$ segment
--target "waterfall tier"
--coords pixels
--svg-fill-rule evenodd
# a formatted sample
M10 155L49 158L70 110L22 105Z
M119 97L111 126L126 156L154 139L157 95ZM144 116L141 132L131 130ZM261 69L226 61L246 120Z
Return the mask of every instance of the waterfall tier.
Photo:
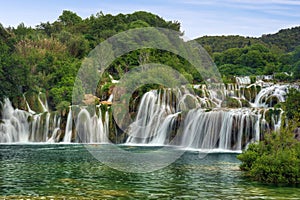
M124 143L130 145L175 145L188 148L203 149L210 149L241 150L249 143L263 138L265 132L279 129L281 121L282 109L273 107L278 103L285 101L285 97L290 87L299 88L295 84L275 84L263 81L267 77L258 77L258 82L251 84L250 77L236 77L236 84L228 84L218 89L211 89L204 85L195 85L191 88L184 87L175 89L168 89L152 90L144 94L139 102L139 106L134 106L137 110L133 111L134 120L126 130L121 131L122 136L118 135L117 128L112 129L111 127L117 127L113 119L110 105L98 105L93 113L89 113L89 107L70 106L67 114L63 116L59 113L49 111L47 102L40 99L40 93L37 98L43 113L31 109L24 95L27 111L14 108L8 98L1 104L2 112L0 124L0 143L57 142L69 143L73 142L80 143ZM113 102L112 94L108 101Z

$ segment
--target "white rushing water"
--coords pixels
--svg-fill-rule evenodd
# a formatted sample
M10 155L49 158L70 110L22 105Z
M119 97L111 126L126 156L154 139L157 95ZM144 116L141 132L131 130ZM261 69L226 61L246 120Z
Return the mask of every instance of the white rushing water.
M145 94L141 100L136 119L130 126L128 133L129 137L125 143L129 145L163 145L170 144L192 149L209 149L232 150L241 150L246 147L249 142L259 141L262 133L279 130L281 122L282 109L273 109L273 104L284 101L290 85L281 85L277 84L273 85L260 83L250 85L250 77L239 78L239 84L228 84L225 91L218 91L231 98L237 101L237 108L225 108L222 107L222 101L216 91L209 91L204 85L195 85L194 88L202 90L202 95L191 98L194 102L182 101L188 96L194 96L189 93L181 93L177 95L177 99L175 102L170 96L170 90L165 89L158 91L150 91ZM248 107L244 107L242 103L244 101L248 102ZM195 105L196 108L188 109L191 104ZM179 134L179 137L175 137L173 141L174 134ZM260 92L256 87L257 85L261 87ZM246 97L247 88L248 89L248 100ZM252 91L249 91L252 87Z
M102 120L102 116L101 112L100 107L98 107L99 111L99 115L94 114L92 117L89 112L84 108L82 108L78 115L78 117L76 123L76 133L75 142L80 143L107 143L109 142L108 137L109 132L108 131L108 123L109 121L108 112L105 113L104 123Z
M29 104L25 100L28 112L24 110L14 109L11 102L7 99L4 100L2 108L2 118L0 124L0 143L26 143L30 142L55 143L61 141L65 143L77 142L84 143L108 143L108 125L109 119L108 112L105 113L104 122L102 120L101 109L99 108L99 116L95 115L91 117L89 113L85 108L81 108L78 118L77 129L74 129L73 122L72 108L70 105L70 110L67 118L64 137L62 139L61 120L61 116L54 113L50 113L46 101L45 105L39 97L38 100L43 109L43 113L35 113L29 106Z
M65 131L65 136L63 140L63 142L68 143L70 143L72 139L72 131L73 119L71 105L69 108L69 112L68 114L66 126Z
M273 107L276 103L285 102L285 97L291 84L275 84L261 81L271 77L257 77L258 81L251 84L250 77L236 77L236 84L228 84L219 90L208 89L206 85L194 85L195 95L186 88L151 90L143 95L139 103L134 122L127 128L125 145L175 145L190 149L242 150L248 143L260 140L265 132L280 129L282 111ZM50 112L47 101L42 99L40 93L37 98L43 113L37 112L31 109L24 95L24 100L27 110L14 109L9 99L5 99L2 105L2 118L0 122L0 143L46 142L51 143L61 142L66 143L110 143L109 136L114 134L117 138L117 133L111 134L110 123L109 110L101 111L101 105L96 106L96 111L92 115L87 107L70 106L67 115L63 116L56 112ZM107 101L114 103L112 94Z

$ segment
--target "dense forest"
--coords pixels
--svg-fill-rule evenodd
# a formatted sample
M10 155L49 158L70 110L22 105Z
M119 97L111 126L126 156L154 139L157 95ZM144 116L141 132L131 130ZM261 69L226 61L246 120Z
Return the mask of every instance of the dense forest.
M247 75L272 74L277 73L277 78L282 81L290 79L287 75L279 72L294 72L294 78L299 79L300 69L299 57L300 53L300 40L299 36L300 32L300 27L296 27L289 29L284 29L275 34L262 35L262 36L258 38L238 36L206 36L196 39L210 54L213 58L221 73L222 74L227 76L234 75Z
M180 31L180 23L176 21L167 21L156 15L141 11L130 14L119 14L115 16L100 12L87 18L83 19L72 11L63 11L56 21L42 23L33 28L27 27L22 23L16 27L3 27L0 23L0 100L6 97L12 99L16 107L23 94L37 93L42 92L46 94L51 108L55 109L72 101L72 93L75 77L83 59L96 45L117 33L134 28L145 27L161 27ZM300 41L299 37L300 27L295 28L282 30L272 35L264 35L259 38L254 38L238 36L207 36L196 39L208 52L212 57L220 71L225 81L231 81L234 75L250 75L275 74L277 79L281 81L298 80L300 75ZM153 49L142 49L130 53L121 57L114 62L108 71L115 79L128 70L142 63L161 63L173 67L186 77L192 84L201 82L201 75L193 69L187 61L180 57L171 53ZM100 87L96 95L105 101L108 96L103 94L110 89L111 84ZM108 72L104 79L109 80Z

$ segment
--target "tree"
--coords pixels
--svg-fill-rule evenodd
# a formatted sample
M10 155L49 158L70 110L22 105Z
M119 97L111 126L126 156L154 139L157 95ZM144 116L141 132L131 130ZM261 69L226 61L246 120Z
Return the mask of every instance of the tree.
M62 15L59 16L58 21L62 23L65 26L70 26L75 25L81 22L82 20L83 19L76 14L76 13L66 10L64 10L62 14Z

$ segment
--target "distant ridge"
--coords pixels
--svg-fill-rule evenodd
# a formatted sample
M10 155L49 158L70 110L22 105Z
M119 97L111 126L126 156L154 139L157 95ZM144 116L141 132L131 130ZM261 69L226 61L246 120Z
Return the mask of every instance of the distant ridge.
M235 35L225 36L205 36L197 38L196 40L209 51L214 52L221 52L231 48L242 48L246 46L251 44L258 43L263 44L268 47L276 47L286 52L290 52L294 50L298 46L300 45L300 26L291 28L283 29L274 34L265 34L258 38L252 37L247 37Z

